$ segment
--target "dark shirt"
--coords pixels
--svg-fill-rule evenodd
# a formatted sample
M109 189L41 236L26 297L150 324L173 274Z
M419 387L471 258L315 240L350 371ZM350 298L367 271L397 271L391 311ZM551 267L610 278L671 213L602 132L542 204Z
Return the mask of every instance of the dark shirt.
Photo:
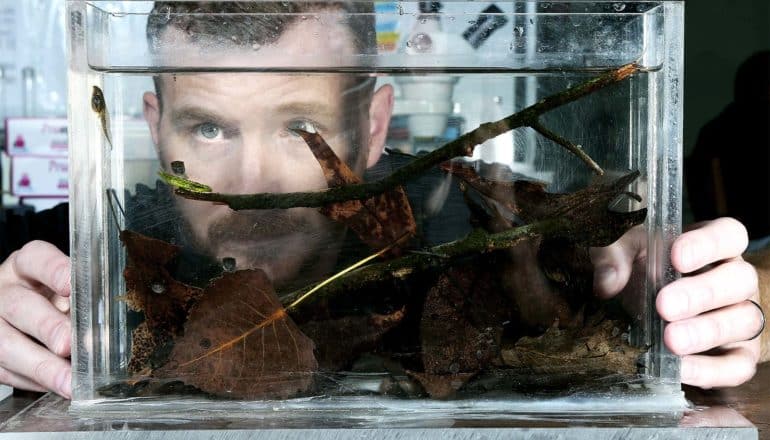
M770 148L770 117L768 113L768 104L740 105L733 102L716 118L704 126L700 132L693 153L685 160L684 175L691 207L696 222L723 216L735 217L745 224L752 240L770 235Z
M38 212L34 212L31 208L16 207L4 209L0 219L0 261L4 261L13 251L20 249L28 242L36 240L42 240L53 244L65 254L69 254L69 211L67 203L62 203L50 209Z

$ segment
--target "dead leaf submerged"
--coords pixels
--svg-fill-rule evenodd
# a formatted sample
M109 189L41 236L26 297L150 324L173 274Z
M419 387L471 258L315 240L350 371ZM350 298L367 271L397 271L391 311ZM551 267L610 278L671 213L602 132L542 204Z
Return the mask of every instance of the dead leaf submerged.
M179 379L208 393L242 399L286 399L311 389L313 374L318 368L313 341L302 333L288 315L273 291L268 277L261 270L245 270L226 274L212 283L192 310L184 328L184 336L176 340L168 363L156 371L156 377Z
M458 177L484 196L495 201L527 224L542 220L559 218L566 220L569 227L563 234L565 238L583 245L595 247L607 246L618 240L622 235L632 227L643 222L646 217L646 208L628 212L612 211L611 204L623 196L638 198L635 194L628 193L626 188L639 177L640 173L635 170L612 181L596 183L573 193L547 193L545 183L524 180L508 181L489 180L476 173L475 165L453 161L442 164L441 168Z
M129 230L125 230L120 232L120 238L126 248L127 262L124 272L127 292L125 296L125 301L131 309L143 313L145 320L132 333L132 353L128 368L131 373L141 372L165 362L165 358L162 353L164 346L181 333L190 308L202 294L202 290L177 281L171 275L167 265L180 254L180 248L167 242L151 238Z
M511 347L504 348L501 353L506 366L527 372L533 375L545 375L575 372L597 376L616 374L632 375L637 373L637 360L643 350L632 346L625 340L627 336L624 332L627 325L620 321L602 318L598 323L584 325L586 327L562 329L555 325L538 337L523 337Z
M385 333L398 325L404 317L405 309L403 308L388 314L375 314L356 316L347 316L342 318L318 321L310 321L299 326L301 330L316 343L316 356L321 370L328 371L338 371L344 369L360 354L375 347Z
M356 233L361 240L376 251L397 242L404 243L416 233L416 225L410 204L402 186L398 186L394 189L364 200L352 200L331 204L320 209L321 213L333 220L342 223ZM330 188L362 183L362 179L358 176L343 162L339 158L319 134L299 130L295 130L305 141L319 163ZM400 248L396 247L390 254L399 256Z

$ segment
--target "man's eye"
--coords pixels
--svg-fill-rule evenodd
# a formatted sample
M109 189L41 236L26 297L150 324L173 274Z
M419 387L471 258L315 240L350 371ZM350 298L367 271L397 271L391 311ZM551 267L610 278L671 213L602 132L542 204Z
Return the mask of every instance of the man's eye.
M197 126L197 134L205 138L210 140L215 139L221 134L221 128L217 125L213 123L204 123Z
M301 130L310 133L317 133L317 130L314 124L308 121L304 120L293 120L287 124L287 128L288 128L290 133L291 133L295 136L300 136L292 130Z

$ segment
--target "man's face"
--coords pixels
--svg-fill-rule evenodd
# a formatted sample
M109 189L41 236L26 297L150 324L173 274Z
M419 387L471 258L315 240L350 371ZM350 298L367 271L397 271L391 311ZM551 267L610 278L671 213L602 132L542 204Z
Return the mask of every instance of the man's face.
M371 104L360 103L362 115L355 121L346 120L355 112L344 111L346 90L351 84L350 79L337 74L309 75L285 75L250 73L195 74L165 75L161 78L162 109L155 94L145 94L145 113L164 168L169 171L171 161L184 161L186 174L190 179L210 185L215 192L236 194L311 191L326 188L323 171L304 141L289 129L296 128L319 132L340 158L351 165L360 174L366 166L376 163L383 145L392 103L392 93L389 87L376 92ZM328 271L334 262L341 231L315 209L301 208L281 210L234 211L223 205L178 199L178 208L191 229L193 240L200 249L218 258L234 257L239 268L260 267L277 283L292 279L302 267L317 271ZM251 54L238 53L226 57L243 56L277 57L289 53L313 51L321 56L341 50L353 50L344 29L308 29L314 23L308 23L301 30L291 26L276 43ZM344 44L328 45L329 33ZM357 138L363 142L354 149L350 142ZM307 39L315 31L320 38Z

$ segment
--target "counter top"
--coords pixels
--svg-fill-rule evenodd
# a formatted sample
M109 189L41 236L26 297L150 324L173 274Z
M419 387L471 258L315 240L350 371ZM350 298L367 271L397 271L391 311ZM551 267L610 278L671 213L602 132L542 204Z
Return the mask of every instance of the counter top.
M647 438L653 425L660 423L660 429L656 432L669 438L700 439L705 432L697 429L715 427L732 427L714 434L709 433L708 438L755 438L751 423L757 430L759 439L770 439L770 363L760 365L754 379L743 385L735 388L715 390L703 390L691 387L684 387L686 398L695 405L694 410L686 411L679 421L664 417L657 423L653 418L621 433L623 438ZM58 411L66 415L67 402L50 395L40 398L40 394L17 391L14 396L0 402L0 440L7 438L33 439L47 437L35 437L36 415ZM519 434L530 431L521 423L501 427L484 425L480 423L445 425L427 430L447 431L441 435L451 434L452 438L464 438L479 428L484 428L493 437L507 437L506 429ZM575 425L576 437L570 434L569 437L600 439L617 437L618 431L611 434L617 426L611 427L605 422L599 422L593 429L591 424L583 421L582 425ZM267 428L280 438L299 438L314 431L312 426L293 426L288 430L278 421ZM197 439L197 434L210 436L213 431L202 431L199 423L182 429L171 427L178 430L175 434L167 433L159 438L176 438ZM552 429L562 435L570 422L563 419L556 423L552 420L528 422L537 430ZM97 424L89 423L90 431L125 429L146 429L139 426L129 426L121 422L114 424L100 420ZM411 438L415 435L426 435L425 429L396 429L381 430L390 437L397 434L404 438ZM72 422L40 428L40 431L57 431L62 432L71 431ZM28 408L22 415L32 414L33 422L21 423L18 417L5 426L4 422ZM347 439L352 434L344 429L328 429L319 431L338 439L342 431ZM235 438L247 431L242 425L238 434L234 431ZM163 427L156 424L153 429L164 432ZM81 430L80 435L72 438L86 438ZM185 438L183 431L194 434ZM375 431L367 436L378 436ZM237 424L227 426L235 428ZM601 431L591 431L597 428Z

